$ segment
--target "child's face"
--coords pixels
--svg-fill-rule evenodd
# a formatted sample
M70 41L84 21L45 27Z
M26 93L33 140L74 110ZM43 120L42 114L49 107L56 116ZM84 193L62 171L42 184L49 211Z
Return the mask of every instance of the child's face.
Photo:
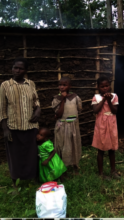
M59 89L61 93L64 92L68 92L70 88L70 85L68 81L61 81L60 79L59 85Z
M103 94L107 93L111 91L110 83L107 81L103 81L103 83L102 81L98 87L99 92L102 94Z
M46 139L46 130L45 129L41 129L38 134L37 133L36 140L39 142L44 142Z

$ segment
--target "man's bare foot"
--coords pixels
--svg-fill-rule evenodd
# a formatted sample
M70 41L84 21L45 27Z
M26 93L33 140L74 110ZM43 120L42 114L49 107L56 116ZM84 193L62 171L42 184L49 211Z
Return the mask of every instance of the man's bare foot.
M32 183L35 184L40 184L39 178L34 178L33 180L32 178Z
M14 189L18 189L18 187L14 184L12 184L12 185Z
M75 175L79 175L79 171L75 171L74 174Z
M99 174L99 177L103 180L111 181L111 178L110 177L103 174Z
M13 183L12 187L13 185L13 188L17 189L16 183L16 179L12 179Z
M121 176L117 171L113 171L113 173L111 170L111 177L114 179L120 179L121 177Z
M79 167L76 165L73 166L75 175L79 175Z

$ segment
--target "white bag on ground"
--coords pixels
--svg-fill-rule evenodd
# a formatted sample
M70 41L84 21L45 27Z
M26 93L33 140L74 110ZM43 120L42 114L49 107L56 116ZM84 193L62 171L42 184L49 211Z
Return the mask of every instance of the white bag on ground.
M36 193L36 211L38 218L51 218L49 217L56 218L65 218L66 216L67 198L67 197L64 186L63 184L59 185L58 186L56 182L50 182L43 184Z

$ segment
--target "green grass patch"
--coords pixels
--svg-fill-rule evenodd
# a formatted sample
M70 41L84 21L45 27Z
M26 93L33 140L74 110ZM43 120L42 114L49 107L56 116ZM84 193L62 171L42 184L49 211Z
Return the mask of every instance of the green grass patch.
M113 179L110 181L100 179L98 175L97 162L96 158L97 154L97 150L91 147L83 147L83 157L80 162L80 170L79 175L75 175L72 167L68 167L68 176L69 178L65 180L64 184L67 195L67 217L70 218L88 217L88 216L101 218L112 217L110 218L119 217L124 217L124 178L123 173L124 167L124 163L117 164L116 168L122 175L120 180L115 180ZM35 197L36 191L40 184L37 184L32 181L18 181L17 183L18 187L17 191L12 190L12 181L9 174L8 165L5 163L0 165L0 217L3 218L7 217L10 218L18 218L29 217L33 218L37 217L35 210ZM105 175L110 175L110 168L108 154L106 151L104 158L104 171ZM116 153L116 161L124 161L124 155L118 151Z

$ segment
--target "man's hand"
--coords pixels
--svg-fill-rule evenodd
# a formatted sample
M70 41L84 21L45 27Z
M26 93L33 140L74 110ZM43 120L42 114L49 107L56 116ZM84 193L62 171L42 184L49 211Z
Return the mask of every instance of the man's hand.
M3 130L4 134L5 142L9 141L12 142L12 136L10 131L8 127L7 128Z
M32 123L37 123L39 120L41 112L41 110L39 106L37 106L37 107L33 114L31 119L28 121Z

